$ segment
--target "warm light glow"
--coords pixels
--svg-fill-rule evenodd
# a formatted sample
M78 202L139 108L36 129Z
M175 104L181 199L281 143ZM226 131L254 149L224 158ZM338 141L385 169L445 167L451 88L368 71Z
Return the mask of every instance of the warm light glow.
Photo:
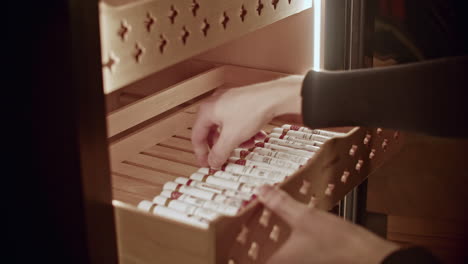
M315 70L319 70L321 66L321 0L313 0L314 18L314 41L313 62L313 69Z

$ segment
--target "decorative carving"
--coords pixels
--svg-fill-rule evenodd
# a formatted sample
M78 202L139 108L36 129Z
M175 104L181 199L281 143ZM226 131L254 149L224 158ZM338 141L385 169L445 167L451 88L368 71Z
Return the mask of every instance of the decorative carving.
M247 15L247 11L244 6L243 4L241 7L240 17L242 22L244 22L245 18Z
M146 15L146 18L144 22L145 27L147 32L150 33L155 22L155 20L153 16L148 12Z
M134 58L137 63L140 63L143 53L144 52L143 47L141 47L137 42L135 45L135 50L133 54L134 54Z
M202 31L204 36L206 37L208 34L209 28L210 30L210 25L207 20L208 19L204 19L202 26Z
M279 0L272 0L271 3L274 9L276 10L277 6L279 2Z
M196 17L197 15L197 13L200 7L199 3L195 0L192 1L191 9L193 16Z
M159 50L161 54L163 54L165 50L167 43L167 41L163 34L160 35Z
M175 5L171 5L170 12L169 16L168 16L171 23L172 24L176 23L175 22L176 17L177 17L179 12L177 10L174 6Z
M119 28L118 32L117 32L122 41L125 41L127 38L128 34L130 30L130 27L126 21L122 21Z
M221 23L224 29L226 29L230 19L226 12L223 12L223 14L222 18Z
M259 16L262 14L262 9L263 11L264 6L261 0L259 0L257 6L256 10Z
M190 35L190 32L186 29L185 25L182 29L182 34L181 38L182 42L184 45L186 44L188 39Z

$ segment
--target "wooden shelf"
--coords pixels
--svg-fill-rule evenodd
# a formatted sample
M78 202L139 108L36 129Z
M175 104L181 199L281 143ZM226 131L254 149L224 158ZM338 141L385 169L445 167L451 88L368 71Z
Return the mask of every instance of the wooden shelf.
M214 1L206 0L149 0L145 1L112 0L100 2L100 16L104 87L105 93L110 93L154 73L206 51L289 16L312 7L312 1L279 1L274 5L272 1L260 0L253 0L249 1L233 0Z

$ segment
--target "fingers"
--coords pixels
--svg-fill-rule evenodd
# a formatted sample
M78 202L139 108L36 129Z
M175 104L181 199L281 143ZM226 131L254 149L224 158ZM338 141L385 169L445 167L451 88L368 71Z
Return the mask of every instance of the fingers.
M254 147L256 139L257 140L264 140L266 137L266 133L263 131L259 131L258 133L253 136L248 140L242 143L239 147L242 148L249 148Z
M260 201L268 208L280 217L291 226L294 226L307 209L307 207L299 202L290 197L287 193L282 190L273 187L268 185L264 185L258 189L258 197Z
M209 148L212 148L215 143L216 143L219 138L219 134L220 135L217 129L218 127L216 126L215 126L211 127L211 128L207 138L207 142L209 146Z
M267 136L266 132L262 130L258 132L254 137L255 140L264 140Z
M226 161L229 157L233 149L239 146L240 142L238 137L235 133L235 130L224 128L221 132L219 138L211 150L208 156L208 164L213 168L220 168Z
M208 166L208 157L209 149L207 140L211 130L214 124L203 114L199 114L199 115L193 127L192 128L192 132L191 139L194 150L198 162L202 167Z
M239 147L242 148L250 148L254 146L255 144L255 138L253 137L248 140L242 143Z

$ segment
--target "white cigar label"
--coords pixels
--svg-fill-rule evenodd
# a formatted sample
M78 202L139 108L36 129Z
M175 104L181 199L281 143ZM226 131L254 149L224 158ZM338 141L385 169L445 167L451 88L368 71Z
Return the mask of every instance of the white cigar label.
M219 178L246 183L251 185L258 186L266 184L272 185L276 182L267 179L250 176L235 174L223 171L217 171L212 174L212 175ZM211 172L208 168L200 168L198 172L205 175Z
M273 166L269 163L267 163L256 161L231 157L227 160L232 163L244 166L248 166L255 167L262 169L274 171L280 171L285 173L289 175L293 174L296 170L291 168L287 168L283 167Z
M319 150L320 148L320 144L319 146L316 142L312 142L311 144L306 144L295 141L286 140L275 138L270 137L266 137L264 141L264 142L283 146L310 151L315 152Z
M324 144L322 143L328 139L329 138L326 138L322 141L308 140L302 139L292 136L276 133L273 133L269 134L269 137L274 138L295 142L303 144L316 146L320 147Z
M237 149L236 148L233 152L233 156L242 159L265 163L275 167L291 169L296 170L300 168L300 164L293 162L276 158L274 157L261 155L257 153L251 152L247 150Z
M236 190L242 192L251 193L254 191L255 187L241 182L235 181L228 179L223 179L219 177L215 177L197 172L191 175L190 178L191 179L198 181L205 182L211 184L221 186L230 189Z
M250 151L259 154L259 155L271 157L284 160L288 160L297 163L301 165L305 165L309 159L298 155L290 154L285 152L275 151L270 149L259 147L255 147L250 149L248 150ZM310 152L314 155L315 153Z
M288 136L303 140L309 141L313 141L322 142L322 143L331 138L332 137L322 136L322 135L306 133L298 131L285 129L281 128L274 128L272 132L272 133L268 135L275 138L277 134L279 135Z
M221 170L232 173L263 178L270 180L277 181L283 181L288 175L287 173L276 171L262 169L250 166L244 166L232 163L226 163L226 164L222 166ZM214 174L212 173L207 173L210 174Z
M181 201L159 195L159 196L154 197L153 202L153 203L157 204L180 211L189 215L193 215L210 220L210 221L216 219L219 215L220 214L212 210L200 207Z
M343 135L345 133L334 132L323 130L315 129L311 129L306 127L302 127L298 126L285 124L285 125L282 126L282 128L290 130L298 131L306 133L322 135L321 136L331 137Z
M190 225L206 229L208 228L209 224L207 220L197 216L191 215L157 204L155 204L150 201L143 200L138 204L138 208L147 212L151 212L154 214L173 220Z
M213 200L216 193L187 186L174 182L168 182L164 184L163 189L163 190L167 190L176 191L188 194L197 197L207 200Z
M253 198L252 194L246 193L241 192L230 189L226 189L225 187L198 181L191 179L183 177L179 177L175 179L175 182L189 186L194 187L212 192L235 198L242 200L250 200Z
M240 208L213 201L206 200L189 195L185 194L175 191L164 190L161 192L161 196L178 200L200 207L210 209L219 213L232 216L237 214Z
M231 206L237 207L241 207L246 205L249 201L244 201L240 199L231 197L203 189L197 188L174 182L167 182L163 187L164 191L165 190L175 191L194 196L202 199L214 201L224 203Z
M312 152L305 150L297 149L279 145L275 144L271 144L269 143L256 141L255 146L257 147L270 149L274 151L286 153L301 156L306 158L310 158L314 155L313 152Z

